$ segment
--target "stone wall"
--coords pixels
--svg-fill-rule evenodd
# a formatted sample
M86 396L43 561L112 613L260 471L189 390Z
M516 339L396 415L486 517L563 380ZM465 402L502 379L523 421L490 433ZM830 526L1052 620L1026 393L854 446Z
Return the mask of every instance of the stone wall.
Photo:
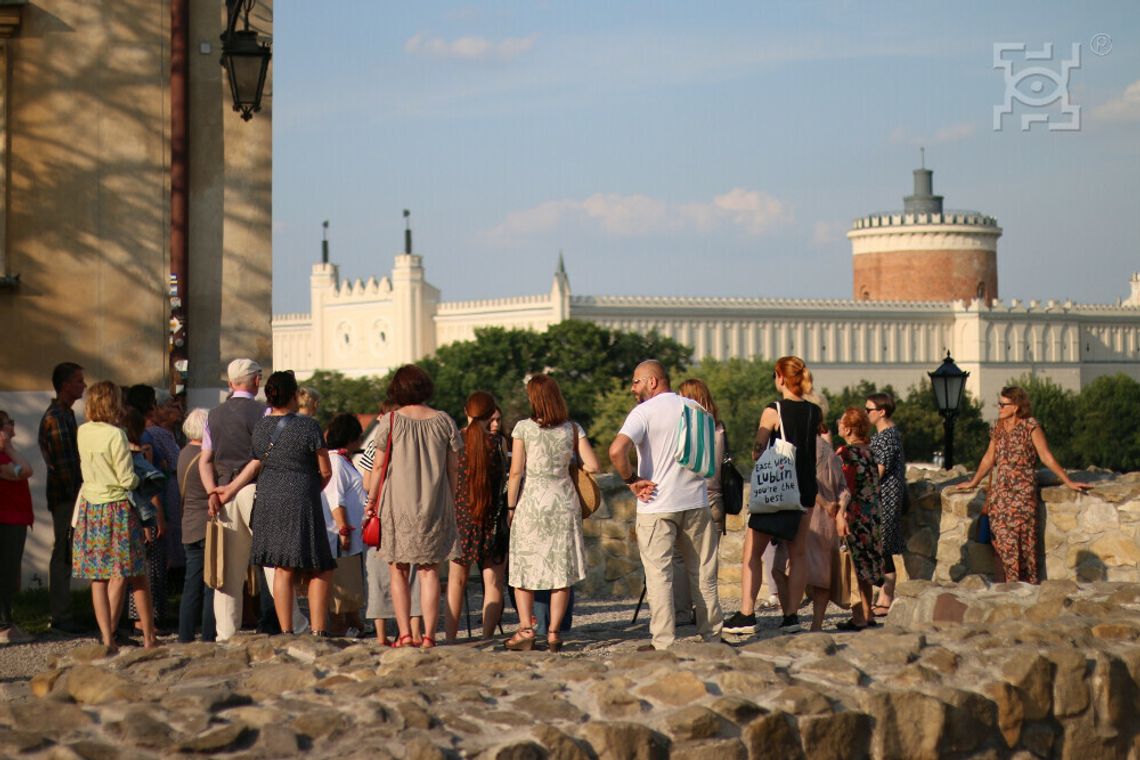
M1037 474L1041 493L1037 516L1041 525L1039 552L1043 579L1140 581L1140 471L1119 476L1100 471L1081 473L1077 479L1096 482L1093 490L1081 495L1061 485L1053 474L1044 469ZM993 577L995 557L991 546L975 543L977 519L985 502L985 488L963 493L946 493L946 486L961 482L966 474L961 467L946 473L911 468L908 474L911 507L905 519L904 534L907 540L904 558L907 573L912 578L955 582L972 573Z
M1082 472L1077 479L1096 482L1093 490L1081 495L1058 484L1056 477L1043 469L1039 474L1041 535L1040 551L1044 579L1140 581L1140 472L1118 475L1097 471ZM956 581L974 573L993 578L995 557L991 547L974 542L977 519L985 500L985 489L962 493L946 493L946 486L962 482L967 473L962 467L948 472L911 468L909 473L910 507L903 521L906 547L900 579ZM605 504L585 523L588 577L576 587L579 593L593 597L636 597L642 592L643 576L635 532L636 506L631 492L617 477L609 473L598 478ZM720 537L719 588L722 600L737 601L740 595L740 568L747 513L727 519L727 534Z

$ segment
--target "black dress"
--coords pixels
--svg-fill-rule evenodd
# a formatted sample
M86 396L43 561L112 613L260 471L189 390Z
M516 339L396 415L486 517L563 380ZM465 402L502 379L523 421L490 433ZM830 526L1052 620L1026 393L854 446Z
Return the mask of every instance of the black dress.
M255 565L315 571L336 569L336 562L330 553L321 499L321 480L315 452L325 447L319 424L312 418L291 414L284 416L266 416L259 420L252 433L253 450L263 464L257 480L255 502L251 520L252 540L251 560ZM270 441L279 424L281 428L271 448Z
M816 477L816 440L821 422L821 409L811 402L781 399L778 404L783 426L782 436L796 447L796 471L800 494L801 505L807 509L814 506L818 488ZM747 525L754 530L785 540L794 540L801 518L806 513L791 510L765 514L752 514ZM767 445L772 446L778 434L774 430ZM776 402L772 402L767 408L776 409Z

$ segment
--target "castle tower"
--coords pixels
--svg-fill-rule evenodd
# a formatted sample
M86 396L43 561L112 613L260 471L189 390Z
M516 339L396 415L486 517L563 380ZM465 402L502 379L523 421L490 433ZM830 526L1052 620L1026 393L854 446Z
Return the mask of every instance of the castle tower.
M847 235L852 244L853 264L853 297L857 300L893 301L944 301L981 299L986 304L997 298L997 240L1003 233L995 218L975 211L943 211L943 197L933 194L932 171L924 167L914 170L914 193L905 197L903 211L876 213L856 219Z

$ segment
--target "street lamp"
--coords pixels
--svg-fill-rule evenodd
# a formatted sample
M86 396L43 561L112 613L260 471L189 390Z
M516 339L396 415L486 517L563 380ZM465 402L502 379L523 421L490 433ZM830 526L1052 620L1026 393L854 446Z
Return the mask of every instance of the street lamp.
M965 389L965 383L970 373L962 370L954 363L948 350L946 356L937 370L927 373L931 380L938 410L944 421L944 469L951 469L953 465L953 432L955 420L960 411Z
M263 91L271 56L270 44L259 42L257 32L249 28L249 14L256 0L226 0L228 16L226 30L221 36L222 46L221 64L226 70L233 99L233 110L241 113L242 120L249 121L253 113L260 111ZM244 28L240 31L236 30L239 14L242 18Z

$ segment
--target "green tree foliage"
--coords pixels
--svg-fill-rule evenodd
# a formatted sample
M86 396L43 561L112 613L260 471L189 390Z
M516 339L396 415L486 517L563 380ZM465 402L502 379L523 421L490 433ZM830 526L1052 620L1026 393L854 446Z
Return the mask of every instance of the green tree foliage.
M1140 383L1121 373L1096 379L1082 390L1077 398L1074 431L1071 443L1075 462L1060 460L1063 466L1073 467L1093 465L1114 470L1127 471L1140 469ZM1050 447L1053 448L1053 436L1049 435Z
M386 396L387 381L374 376L350 378L339 372L323 370L319 370L301 384L316 389L321 397L317 418L323 428L337 414L344 412L356 414L377 412L379 402Z
M1081 457L1075 455L1072 443L1077 415L1078 394L1063 388L1047 378L1027 375L1012 380L1007 384L1022 387L1029 395L1033 417L1037 419L1046 434L1050 448L1062 466L1083 466Z

